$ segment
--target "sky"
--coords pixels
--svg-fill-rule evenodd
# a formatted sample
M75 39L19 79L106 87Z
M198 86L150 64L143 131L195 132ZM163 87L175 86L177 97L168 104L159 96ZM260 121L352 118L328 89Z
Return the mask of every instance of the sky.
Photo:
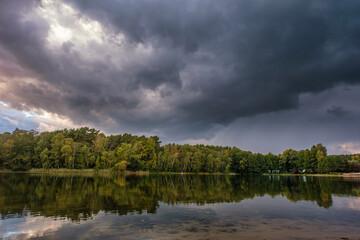
M164 144L169 142L236 146L241 149L264 153L280 153L287 148L306 149L319 142L323 143L331 154L360 153L360 0L337 1L271 0L145 0L141 1L125 0L0 0L0 132L12 131L16 128L43 131L90 126L109 134L131 133L135 134L158 135Z

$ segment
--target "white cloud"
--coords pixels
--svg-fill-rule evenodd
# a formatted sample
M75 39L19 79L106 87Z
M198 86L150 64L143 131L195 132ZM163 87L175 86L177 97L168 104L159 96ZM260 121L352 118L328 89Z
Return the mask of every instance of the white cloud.
M76 128L81 126L74 123L70 118L57 114L51 113L38 109L33 109L29 111L25 111L17 110L11 108L5 103L0 104L0 120L2 119L7 122L0 121L1 124L0 131L9 131L9 129L13 129L17 128L24 129L34 129L41 132L46 131L52 131L65 128Z
M15 126L19 124L19 121L18 121L7 116L3 116L0 118L2 118L10 123L10 124L15 125Z
M351 154L356 154L360 153L360 142L346 142L344 143L339 145L340 151L348 154L350 153Z
M72 36L72 31L70 29L62 27L63 26L57 25L52 25L51 28L52 33L54 34L54 38L60 40L62 42L64 42L70 40Z

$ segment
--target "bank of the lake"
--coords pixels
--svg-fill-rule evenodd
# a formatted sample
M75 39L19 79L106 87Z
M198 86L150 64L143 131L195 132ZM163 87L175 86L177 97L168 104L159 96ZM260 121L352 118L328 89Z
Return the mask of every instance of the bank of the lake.
M147 175L150 173L146 171L139 171L135 172L131 171L127 171L117 172L113 170L109 169L71 169L61 168L59 169L32 169L25 171L15 171L7 169L0 169L0 173L13 173L34 174L84 174L90 175L103 174L115 174L120 173L126 175Z
M8 169L0 169L0 173L23 173L34 174L36 173L55 174L59 173L64 174L111 174L134 175L147 175L151 174L164 175L241 175L243 174L235 173L227 173L217 172L213 173L201 172L196 173L194 172L162 172L140 171L119 171L108 169L69 169L63 168L55 169L57 168L51 169L34 168L26 171L15 171Z
M317 173L312 174L306 173L302 174L286 173L267 173L261 175L270 175L287 176L303 176L320 177L360 177L360 173L358 172L344 173L336 172L334 173L321 173L323 174Z
M166 175L170 175L168 174L175 175L243 175L245 174L231 172L227 173L217 172L213 173L201 172L196 173L192 172L161 172L139 171L116 171L109 169L68 169L64 168L56 169L57 168L51 169L34 168L27 171L15 171L8 169L0 169L0 173L18 173L39 174L43 174L41 173L48 174L113 174L136 175L147 175L151 174ZM310 173L297 174L291 173L272 173L254 174L257 175L261 175L268 176L272 175L285 176L292 176L327 177L360 177L360 173L355 172L349 173L333 172L335 173L325 173L321 174L317 173L312 174Z

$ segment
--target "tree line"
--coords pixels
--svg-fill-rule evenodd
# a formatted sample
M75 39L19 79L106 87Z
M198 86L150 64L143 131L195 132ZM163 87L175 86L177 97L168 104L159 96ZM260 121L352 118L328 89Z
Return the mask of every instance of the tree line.
M276 155L271 153L265 155L241 150L236 147L180 144L167 144L162 146L159 137L155 136L146 137L127 134L112 135L108 136L95 129L86 127L76 129L66 129L42 133L32 130L23 130L17 129L11 133L7 132L0 134L0 167L15 170L27 170L33 168L42 168L46 169L57 168L80 169L110 169L116 171L122 171L126 170L134 171L171 172L204 172L208 173L219 172L250 173L319 173L360 171L360 155L327 155L327 149L320 143L308 149L298 151L291 149L287 149L281 154Z

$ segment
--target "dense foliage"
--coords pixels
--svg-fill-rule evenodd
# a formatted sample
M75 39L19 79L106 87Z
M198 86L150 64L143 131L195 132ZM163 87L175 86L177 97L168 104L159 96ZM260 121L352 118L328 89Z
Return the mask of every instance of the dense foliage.
M147 137L128 134L106 136L95 129L85 127L77 129L67 129L50 132L39 133L33 130L29 131L16 129L13 133L7 133L0 134L0 167L15 170L26 170L32 168L46 168L90 169L88 168L139 171L197 172L271 173L275 172L308 173L324 173L338 171L343 172L360 170L359 155L336 155L328 156L326 148L320 143L313 146L309 149L297 151L292 149L285 150L282 154L276 155L269 153L265 155L241 150L235 147L226 147L216 146L167 144L160 147L160 139L156 136Z

